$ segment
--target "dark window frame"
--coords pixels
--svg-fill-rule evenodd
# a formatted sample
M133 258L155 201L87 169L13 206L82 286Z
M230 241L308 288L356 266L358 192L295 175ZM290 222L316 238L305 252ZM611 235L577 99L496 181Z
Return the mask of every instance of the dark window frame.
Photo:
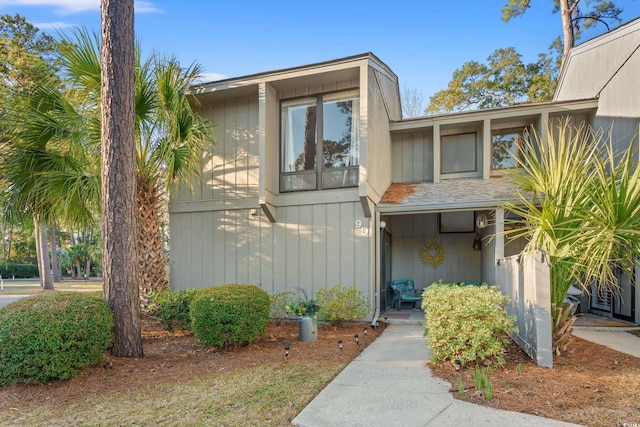
M278 167L279 181L279 191L283 193L326 190L336 189L353 188L359 185L357 177L355 184L323 187L323 173L336 172L341 172L348 173L354 170L357 176L360 164L360 159L358 155L358 165L329 168L325 168L324 163L323 140L324 142L324 114L323 101L324 97L342 93L357 92L353 98L360 100L359 87L353 87L351 88L283 99L279 101L278 117L279 127L278 137L279 153ZM284 153L283 128L283 105L288 102L306 99L315 99L316 103L316 140L315 161L316 167L312 170L287 172L283 171L284 167L283 161ZM290 176L299 176L302 175L315 175L315 188L300 188L286 189L284 185L284 180ZM352 111L352 115L359 114L359 112ZM360 126L360 120L358 120L358 126Z

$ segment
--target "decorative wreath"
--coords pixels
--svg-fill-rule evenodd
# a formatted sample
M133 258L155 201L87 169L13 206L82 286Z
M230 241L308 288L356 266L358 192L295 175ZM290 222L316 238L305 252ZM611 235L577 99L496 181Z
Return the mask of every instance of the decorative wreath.
M440 244L436 243L425 242L423 248L419 250L419 258L423 264L430 265L435 268L444 262L445 256L443 248Z

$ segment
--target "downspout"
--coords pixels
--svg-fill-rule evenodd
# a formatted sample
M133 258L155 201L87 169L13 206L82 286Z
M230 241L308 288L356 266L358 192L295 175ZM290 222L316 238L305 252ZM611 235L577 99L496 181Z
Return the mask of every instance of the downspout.
M372 290L372 294L374 311L371 323L371 328L376 328L378 323L379 314L380 310L377 302L379 301L378 297L377 288L380 281L380 259L381 255L380 251L381 241L380 214L377 210L374 216L374 236L375 252L374 263L374 278Z

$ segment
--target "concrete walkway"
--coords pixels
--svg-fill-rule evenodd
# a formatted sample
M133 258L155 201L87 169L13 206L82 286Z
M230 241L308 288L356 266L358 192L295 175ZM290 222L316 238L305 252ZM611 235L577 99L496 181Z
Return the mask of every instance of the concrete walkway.
M431 352L426 343L423 326L411 324L390 324L384 332L351 363L292 421L293 425L304 427L364 427L387 426L414 427L432 426L436 427L459 426L573 426L570 424L525 414L494 409L455 400L449 392L450 385L432 376L426 364Z
M619 328L589 328L585 327L577 328L574 327L572 334L580 338L608 347L622 353L629 354L640 359L640 337L632 334ZM636 330L639 328L631 328Z

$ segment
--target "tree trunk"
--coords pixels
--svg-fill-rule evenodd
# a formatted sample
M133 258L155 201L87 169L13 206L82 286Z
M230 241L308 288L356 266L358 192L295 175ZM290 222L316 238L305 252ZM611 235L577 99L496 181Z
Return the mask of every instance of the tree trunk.
M13 226L11 226L9 230L8 244L8 248L5 262L9 262L11 259L12 242L13 230Z
M316 153L317 149L316 142L316 119L317 121L316 107L309 106L307 109L305 118L304 141L304 170L312 170L320 166L316 166ZM319 158L317 162L321 161Z
M82 278L81 264L81 260L78 258L76 258L76 276L78 279Z
M141 178L137 178L138 229L138 257L140 297L140 302L144 311L149 307L149 297L152 292L165 290L169 288L168 281L166 276L165 259L163 248L162 220L161 215L162 209L162 191L158 186Z
M51 248L51 268L53 272L53 281L62 281L62 276L60 267L58 263L57 251L57 247L56 230L55 224L52 224L49 230L49 237Z
M36 244L36 254L38 262L38 267L41 287L45 290L53 290L53 282L51 274L51 270L48 246L47 231L46 222L38 219L34 216L34 225Z
M85 267L84 274L84 278L87 279L90 277L91 263L91 258L89 257L88 256L85 260Z
M576 2L571 8L569 4L569 0L559 0L560 4L560 10L562 22L563 38L563 44L562 65L564 65L565 61L568 56L570 50L574 47L575 40L574 28L572 18Z
M114 314L114 342L111 354L120 357L143 357L140 324L140 314L137 275L136 238L137 234L136 219L135 131L134 46L134 9L133 0L101 0L102 28L101 75L102 85L101 89L102 165L102 226L103 250L104 294Z

